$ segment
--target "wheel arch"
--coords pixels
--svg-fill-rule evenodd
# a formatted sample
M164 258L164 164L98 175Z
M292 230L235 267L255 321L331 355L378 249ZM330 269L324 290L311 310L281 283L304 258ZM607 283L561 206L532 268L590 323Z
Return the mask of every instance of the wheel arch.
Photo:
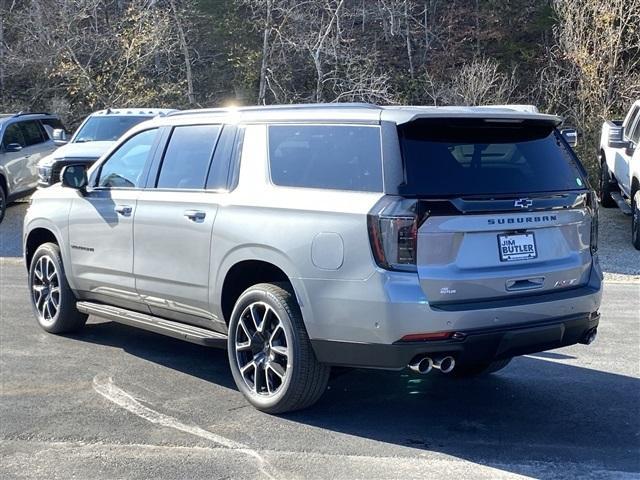
M249 247L241 247L228 255L221 264L216 276L217 280L214 290L214 303L219 309L224 321L228 325L233 307L238 297L250 286L261 283L288 282L292 288L305 317L311 312L305 312L306 298L303 284L299 279L298 271L284 254L274 249L267 247L258 247L254 245Z
M32 227L25 236L23 246L25 263L27 270L30 268L31 261L35 252L40 245L49 242L56 243L60 248L63 255L64 255L62 245L60 239L60 235L55 232L52 228L42 225Z

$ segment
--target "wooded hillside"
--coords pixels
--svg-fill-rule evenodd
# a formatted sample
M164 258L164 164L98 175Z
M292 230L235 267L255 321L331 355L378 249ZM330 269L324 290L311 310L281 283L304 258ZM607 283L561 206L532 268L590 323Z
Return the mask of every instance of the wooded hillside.
M235 104L352 101L437 105L462 104L528 103L537 105L541 110L560 114L583 132L580 154L589 167L594 168L596 138L603 118L619 117L640 94L640 0L72 0L0 0L0 111L45 110L61 113L68 124L75 125L90 111L104 107L157 106L181 108Z

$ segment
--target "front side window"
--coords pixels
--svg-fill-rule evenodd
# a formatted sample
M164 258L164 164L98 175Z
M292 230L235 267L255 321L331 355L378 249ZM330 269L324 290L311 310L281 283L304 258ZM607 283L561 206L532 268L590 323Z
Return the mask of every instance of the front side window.
M23 132L24 137L26 144L26 146L30 146L45 142L47 140L46 135L43 129L37 121L26 121L24 122L20 122L20 126Z
M338 125L277 125L269 127L269 155L271 178L274 184L284 186L358 191L375 192L382 191L382 165L380 131L378 126Z
M165 152L157 183L157 188L204 189L209 166L220 131L220 125L192 125L190 126L179 126L174 128Z
M81 127L75 136L73 142L78 143L97 141L115 141L127 131L134 126L150 118L149 116L139 116L128 115L124 116L94 116L89 118Z
M99 177L97 183L97 187L112 188L138 188L142 187L143 177L144 170L157 134L157 129L151 129L139 133L130 138L117 149L106 161L101 167Z

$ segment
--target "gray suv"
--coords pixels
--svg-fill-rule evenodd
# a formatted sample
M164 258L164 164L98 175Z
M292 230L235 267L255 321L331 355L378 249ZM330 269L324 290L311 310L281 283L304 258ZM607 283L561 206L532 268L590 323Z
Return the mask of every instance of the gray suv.
M57 130L63 132L64 128L58 116L45 113L25 113L21 112L14 114L0 114L0 223L4 216L7 205L12 201L29 194L37 187L37 175L36 168L38 161L55 150L57 145L53 138L53 132Z
M316 402L326 388L332 366L412 370L423 375L434 369L458 377L494 372L506 366L514 356L595 340L603 277L598 263L596 198L578 159L558 129L560 118L515 108L419 107L383 107L355 104L202 110L176 113L137 125L88 170L72 165L63 168L62 183L36 193L24 221L24 249L34 313L43 329L57 334L81 328L90 314L203 345L227 348L232 374L240 391L258 409L274 414L306 407Z

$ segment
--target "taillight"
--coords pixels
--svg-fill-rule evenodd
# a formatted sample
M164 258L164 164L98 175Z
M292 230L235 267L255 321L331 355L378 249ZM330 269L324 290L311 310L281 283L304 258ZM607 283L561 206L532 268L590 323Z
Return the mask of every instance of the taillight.
M597 195L595 191L591 191L589 195L589 204L591 212L591 222L590 245L591 253L594 254L598 251L598 231L599 215L598 208Z
M419 201L394 197L385 197L376 204L368 216L368 226L370 241L374 258L376 262L380 267L391 270L416 271L417 241L418 229L426 217L419 210Z

